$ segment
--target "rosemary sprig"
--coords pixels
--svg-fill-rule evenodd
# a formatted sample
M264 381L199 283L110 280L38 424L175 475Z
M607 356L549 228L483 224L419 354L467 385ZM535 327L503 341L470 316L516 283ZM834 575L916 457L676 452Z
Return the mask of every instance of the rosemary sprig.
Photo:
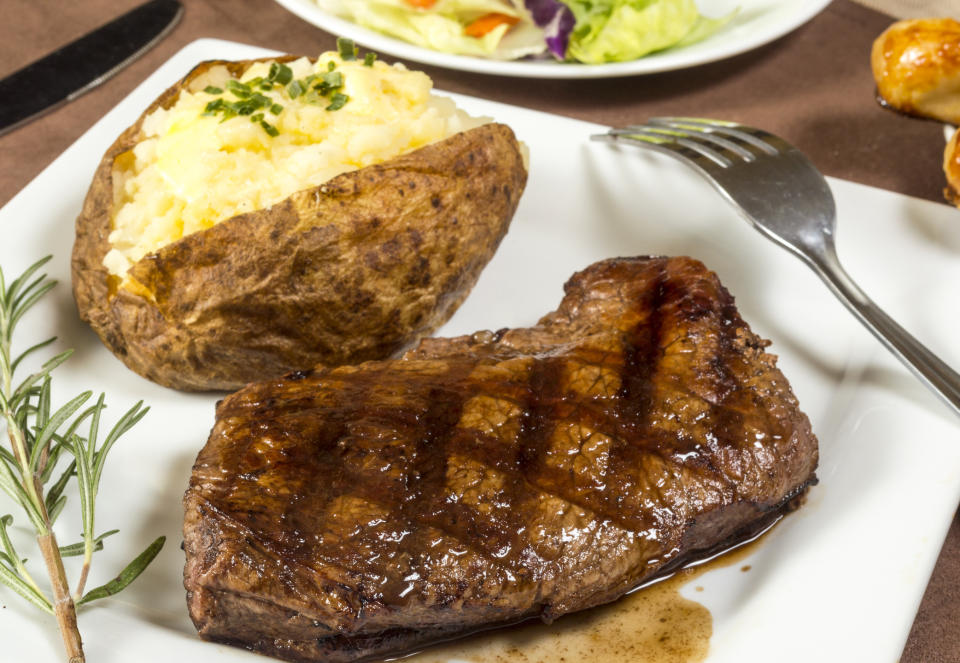
M70 350L57 354L15 386L14 374L25 358L55 341L54 337L31 346L17 355L12 354L13 331L23 315L57 283L37 273L50 256L35 263L7 286L0 268L0 417L6 429L9 449L0 444L0 486L22 509L32 525L52 586L52 597L47 596L28 571L27 561L17 552L8 532L14 516L0 516L0 581L40 609L57 618L69 663L81 663L85 660L76 619L75 607L119 592L133 581L160 552L166 537L159 537L108 583L84 592L94 552L103 548L103 540L117 530L95 535L95 503L106 457L115 442L149 411L140 401L127 411L100 442L100 419L105 406L103 393L94 404L81 410L93 394L87 390L54 410L51 403L51 372L70 357ZM67 500L64 490L74 477L77 483L81 516L82 541L59 548L52 527ZM71 594L61 558L76 555L84 558L76 590Z

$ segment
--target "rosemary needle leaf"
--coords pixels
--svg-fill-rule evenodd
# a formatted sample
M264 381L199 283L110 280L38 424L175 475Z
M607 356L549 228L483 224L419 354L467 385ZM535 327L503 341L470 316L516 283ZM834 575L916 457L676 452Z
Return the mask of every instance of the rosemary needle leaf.
M35 437L39 432L47 423L49 419L51 397L50 396L50 386L51 380L49 374L45 377L39 393L36 408L34 415L35 424L32 428Z
M76 468L76 462L74 459L55 483L47 490L46 505L48 511L52 508L55 503L60 500L63 491L70 479L75 474Z
M53 437L53 443L50 448L43 466L39 468L39 475L40 485L46 485L49 481L52 475L55 470L63 451L66 447L64 437L56 433Z
M0 565L0 579L36 604L36 598L41 599L47 606L51 606L46 598L41 594L29 575L24 565L16 551L6 529L13 523L13 517L8 514L0 518L0 542L5 552L4 557L8 564L9 568ZM20 583L20 587L11 586L9 580L3 577L4 571L11 575ZM22 590L27 591L25 595Z
M87 390L71 400L55 412L44 425L33 445L29 462L30 469L36 473L40 456L43 449L52 438L57 429L83 405L93 393ZM44 385L46 393L49 394L49 376ZM50 400L47 396L47 406Z
M13 522L13 517L8 514L0 518L0 545L2 545L3 549L11 563L12 567L17 565L15 561L19 558L8 535L7 528L11 526Z
M10 462L4 457L0 463L0 487L15 500L20 501L20 496L22 492L22 488L16 480L10 465L16 465L15 461Z
M160 536L152 543L136 558L128 564L118 576L109 582L88 592L76 602L77 606L110 596L119 592L137 578L140 574L159 553L165 542L165 536Z
M12 361L10 371L11 375L14 374L21 361L35 351L47 346L56 341L57 337L52 337L29 348L23 352Z
M11 468L4 462L0 462L0 487L19 503L26 512L31 521L40 532L43 525L43 518L20 483L14 477Z
M8 399L9 410L14 410L19 409L21 400L24 400L37 393L33 390L35 385L57 367L65 361L73 354L72 348L56 355L42 365L39 371L29 376L22 382Z
M90 416L94 414L94 418L91 423L91 428L87 440L91 441L95 444L100 413L106 406L104 403L104 395L102 392L96 404L90 406L74 419L67 431L61 437L61 443L72 438L79 426Z
M74 435L70 447L76 462L76 472L81 510L81 519L85 537L90 534L93 526L94 512L95 489L91 483L92 471L89 457L85 450L82 439Z
M96 495L107 454L116 440L142 419L151 408L143 406L142 399L123 415L107 436L101 449L94 454L93 461L93 471L92 482L93 494Z
M19 320L35 302L53 287L56 285L56 281L47 281L38 289L32 291L28 290L24 290L24 295L30 294L24 300L18 299L13 302L15 307L9 323L11 327L15 326Z
M77 543L59 547L60 552L63 557L84 555L85 551L85 542L79 542ZM94 545L93 550L98 551L103 549L103 539L119 532L119 530L116 529L105 532L94 539Z
M39 260L29 267L16 279L11 283L8 289L3 288L4 284L2 274L0 274L0 290L4 291L5 295L3 297L5 303L14 301L20 288L32 275L36 271L53 258L51 254Z
M63 509L66 503L66 496L60 496L58 499L47 507L48 515L51 525L55 523Z
M90 449L95 449L99 432L100 415L105 407L104 402L105 395L101 393L96 404L92 408L92 416L87 441ZM69 435L72 436L74 429L72 426Z
M11 306L11 310L16 310L21 307L22 302L37 288L42 286L47 288L47 290L55 285L57 281L46 281L48 275L44 274L37 278L22 289L24 290L15 296L11 296L12 305Z
M10 558L8 554L4 552L0 552L0 564L5 565L12 569L15 565L14 560Z
M32 603L52 616L54 612L48 599L36 591L17 575L2 565L0 565L0 581Z

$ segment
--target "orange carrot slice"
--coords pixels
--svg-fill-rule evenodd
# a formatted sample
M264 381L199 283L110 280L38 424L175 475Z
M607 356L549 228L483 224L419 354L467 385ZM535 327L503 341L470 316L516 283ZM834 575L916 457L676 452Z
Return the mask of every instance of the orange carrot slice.
M427 9L433 6L436 2L436 0L405 0L408 4L414 7L423 9Z
M504 24L513 25L519 21L519 18L500 13L489 13L476 19L465 27L464 32L467 36L480 38L487 34L497 27Z

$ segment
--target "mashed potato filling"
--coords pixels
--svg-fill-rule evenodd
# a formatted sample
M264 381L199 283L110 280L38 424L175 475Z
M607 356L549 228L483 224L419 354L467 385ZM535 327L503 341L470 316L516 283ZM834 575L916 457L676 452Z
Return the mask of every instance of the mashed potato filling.
M276 85L268 91L256 84L256 92L271 97L271 104L253 122L250 115L225 116L208 111L215 99L238 100L230 91L230 75L225 67L215 67L190 83L171 108L153 111L142 123L142 140L114 163L114 219L109 240L112 247L103 260L109 273L122 277L141 257L181 238L231 217L277 204L295 192L318 185L339 174L381 162L489 121L472 117L456 108L452 100L432 95L432 82L426 74L377 61L345 60L336 53L325 53L313 64L306 58L287 63L294 80L320 80L327 72L339 71L343 80L336 103L305 94L293 98L287 85ZM253 64L240 78L241 83L269 77L271 62Z

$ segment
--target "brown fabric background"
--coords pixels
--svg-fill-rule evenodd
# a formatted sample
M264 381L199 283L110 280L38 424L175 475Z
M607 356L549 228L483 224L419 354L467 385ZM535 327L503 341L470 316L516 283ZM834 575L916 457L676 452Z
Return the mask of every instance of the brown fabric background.
M942 201L942 125L909 119L882 110L876 106L868 59L871 42L891 21L890 17L844 0L837 0L804 27L761 49L715 64L660 75L593 81L543 81L503 78L426 68L439 88L610 125L623 124L662 114L701 115L740 121L777 132L799 147L827 174L931 200ZM214 37L258 45L292 53L313 55L333 47L334 37L298 19L270 0L182 0L186 10L183 20L157 47L99 88L0 139L0 202L1 206L148 75L183 46L200 37ZM85 0L76 4L59 0L2 0L4 19L0 24L0 76L6 75L133 7L142 0ZM960 520L955 518L901 659L902 663L960 663ZM865 554L878 554L875 542L864 542ZM851 638L871 637L865 633L850 633ZM857 563L853 560L837 560L838 564Z

